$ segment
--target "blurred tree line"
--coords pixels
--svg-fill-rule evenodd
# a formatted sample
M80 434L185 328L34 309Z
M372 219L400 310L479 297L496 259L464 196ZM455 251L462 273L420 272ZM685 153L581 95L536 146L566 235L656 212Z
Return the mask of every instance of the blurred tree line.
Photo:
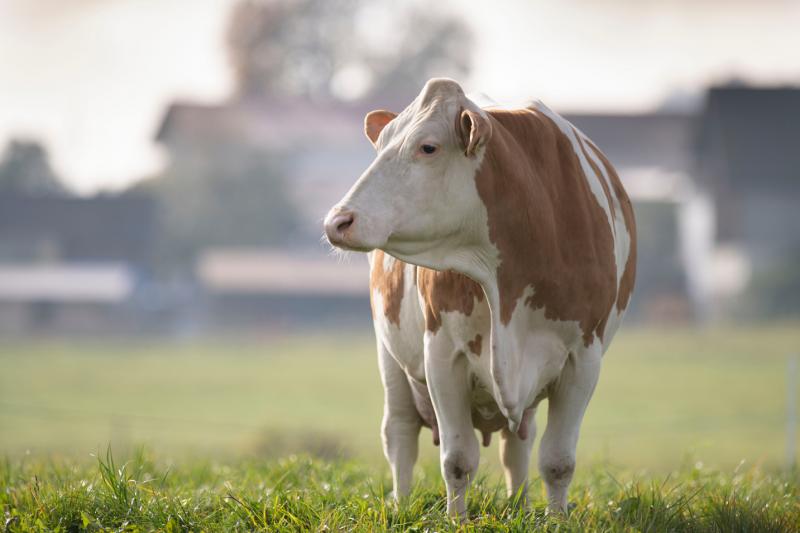
M33 196L48 195L65 196L70 193L52 169L46 149L37 141L21 139L12 139L8 144L0 160L0 193L24 194Z
M250 98L266 95L288 95L335 101L347 96L336 89L344 77L361 90L349 96L369 100L407 101L416 95L426 80L436 76L462 77L470 71L472 35L461 20L437 12L433 6L378 0L276 0L270 1L244 0L234 10L228 34L230 55L241 97ZM369 32L370 26L377 26L377 31Z

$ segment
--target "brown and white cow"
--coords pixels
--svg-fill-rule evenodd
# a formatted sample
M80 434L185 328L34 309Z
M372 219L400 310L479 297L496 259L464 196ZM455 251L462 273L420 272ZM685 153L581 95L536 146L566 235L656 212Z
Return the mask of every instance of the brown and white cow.
M342 200L326 215L325 228L329 241L339 248L370 252L372 305L380 368L386 395L382 432L385 453L393 473L395 498L409 493L420 426L429 426L440 449L441 467L447 488L448 513L465 516L465 491L479 464L479 446L474 429L480 430L487 445L493 431L501 431L500 453L510 496L526 489L531 447L535 437L534 412L541 399L548 398L548 422L540 445L539 464L551 510L565 511L581 421L597 381L603 355L619 325L629 301L635 278L635 222L630 202L613 167L593 143L567 121L538 102L519 109L479 108L452 79L432 79L401 114L375 110L365 117L365 131L377 150L377 157Z

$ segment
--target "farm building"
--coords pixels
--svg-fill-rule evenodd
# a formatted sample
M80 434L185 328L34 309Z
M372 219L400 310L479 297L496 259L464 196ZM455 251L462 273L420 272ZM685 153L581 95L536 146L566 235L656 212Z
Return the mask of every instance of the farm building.
M338 105L318 105L307 100L265 99L236 101L218 105L204 105L188 103L174 103L167 110L154 139L167 150L170 165L176 167L192 167L216 152L240 152L246 149L260 151L278 158L293 200L304 209L301 231L318 238L320 229L318 225L333 201L345 192L354 178L362 172L364 163L375 153L363 136L363 114L360 109Z
M800 152L796 147L800 134L800 88L780 88L715 87L709 90L705 107L701 115L696 148L697 163L696 176L699 186L711 194L717 207L714 221L718 245L735 260L742 283L749 286L745 301L730 301L720 303L747 308L749 313L759 315L800 313L800 198Z
M364 255L357 255L338 261L319 253L293 253L285 251L257 249L211 249L201 256L197 265L196 277L205 295L206 327L219 331L248 329L265 332L300 325L314 325L318 327L353 327L365 329L370 325L368 278L368 265Z
M100 334L136 330L134 301L138 285L149 278L157 220L155 205L151 198L140 196L79 198L60 196L37 196L5 193L0 196L0 330L5 334L26 334L75 333Z

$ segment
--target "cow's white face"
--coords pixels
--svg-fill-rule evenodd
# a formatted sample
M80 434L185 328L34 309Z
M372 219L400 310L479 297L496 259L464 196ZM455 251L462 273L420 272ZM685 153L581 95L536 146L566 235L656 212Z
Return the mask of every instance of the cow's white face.
M330 210L325 220L326 234L331 244L344 249L367 251L378 248L402 257L419 256L434 248L443 253L456 247L469 245L473 237L476 214L482 207L474 179L485 145L491 134L491 126L484 112L466 97L458 84L451 80L435 79L428 82L418 97L399 115L386 111L373 111L365 117L365 131L377 150L377 157L340 202Z

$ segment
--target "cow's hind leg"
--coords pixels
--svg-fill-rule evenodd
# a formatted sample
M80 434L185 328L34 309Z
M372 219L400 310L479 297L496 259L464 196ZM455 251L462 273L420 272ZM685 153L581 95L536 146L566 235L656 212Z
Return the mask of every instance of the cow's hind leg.
M429 390L439 426L440 440L440 465L447 489L447 513L462 520L466 518L466 492L477 470L479 461L479 445L472 422L468 381L467 358L463 352L455 348L445 334L437 335L426 334L425 368Z
M533 411L525 415L529 418L526 438L521 438L518 433L512 433L508 428L504 428L501 433L500 448L500 457L504 470L508 498L514 498L520 495L520 501L523 505L527 505L527 489L528 473L532 448L536 433L535 420L535 415Z
M382 440L384 453L391 468L393 479L393 492L395 499L400 499L410 492L414 465L418 454L418 438L421 426L421 420L417 411L406 374L379 340L378 347L379 366L385 393L384 413L382 424Z
M572 479L576 462L576 448L582 419L598 379L602 354L602 348L598 342L589 347L569 356L559 378L552 386L548 396L548 415L547 424L540 447L539 460L539 469L547 490L548 510L567 513L567 491Z

